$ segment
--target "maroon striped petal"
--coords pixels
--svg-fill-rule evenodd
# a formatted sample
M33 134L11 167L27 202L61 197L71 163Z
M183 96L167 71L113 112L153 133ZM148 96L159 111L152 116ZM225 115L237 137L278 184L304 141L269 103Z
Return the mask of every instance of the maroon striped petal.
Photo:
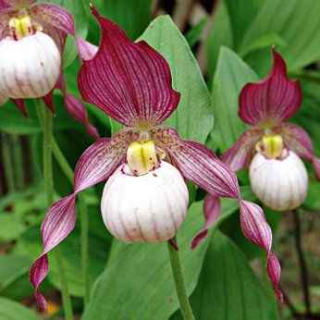
M47 275L49 270L47 254L68 236L73 229L76 221L75 206L75 202L77 194L85 189L108 179L108 178L120 164L123 160L125 156L124 147L126 142L117 137L114 139L103 138L98 140L83 153L78 162L75 170L74 189L74 193L61 199L50 208L42 225L41 229L43 244L43 249L42 253L34 263L30 271L30 280L35 289L35 297L40 309L46 309L46 302L44 297L39 291L39 287Z
M79 56L81 60L86 61L93 59L94 57L97 53L99 49L98 47L79 37L76 39L78 50Z
M107 179L124 160L126 155L127 148L129 144L128 138L124 133L120 133L112 138L103 138L99 139L84 152L78 161L75 169L74 188L75 193L77 193Z
M30 10L30 15L36 18L36 20L44 22L52 27L57 30L65 34L74 35L75 32L74 27L74 20L72 14L64 8L58 5L54 4L43 3L39 3L32 6Z
M231 167L232 170L237 171L248 166L254 154L255 145L259 141L263 134L263 131L259 129L250 129L240 136L240 137L233 146L226 151L222 156L222 160Z
M155 137L162 148L165 149L176 165L179 169L183 176L211 194L221 197L226 197L239 198L239 187L236 174L225 164L209 149L203 145L196 142L188 141L182 141L175 130L171 129L166 129L157 132Z
M47 254L50 251L68 236L74 228L76 219L75 210L75 194L70 195L70 196L63 198L53 205L48 212L45 219L42 224L41 229L43 245L43 249L42 253L34 263L30 270L30 280L35 290L35 297L40 310L45 310L47 305L44 296L39 291L39 286L48 274L49 268Z
M242 90L240 96L240 104L239 115L243 121L249 124L254 125L262 123L271 125L272 124L276 124L289 118L299 109L302 99L302 92L299 83L288 79L287 74L286 65L280 54L273 50L273 67L271 72L267 78L260 82L247 84Z
M94 58L88 61L84 61L78 77L78 83L81 94L86 101L96 105L114 119L128 126L143 125L147 124L152 125L160 123L170 116L177 106L181 95L172 89L172 80L170 70L167 62L163 57L146 43L142 41L137 43L132 42L118 26L112 22L100 16L94 8L93 13L96 17L100 25L102 32L102 37L100 46L98 52Z
M204 205L203 209L205 218L205 223L201 230L199 232L192 241L191 248L194 249L201 243L204 241L208 234L208 230L217 220L221 214L221 202L219 197L212 195L207 195L204 201Z
M272 232L266 220L262 209L257 205L253 203L246 201L241 200L240 203L240 219L241 227L242 231L246 238L266 251L267 257L267 272L271 282L278 297L281 302L283 298L281 291L279 288L279 284L281 271L280 265L278 259L272 251Z
M320 159L315 156L313 148L312 142L307 132L301 127L290 123L286 123L281 125L281 133L284 140L286 146L293 151L299 155L299 156L312 164L316 174L317 178L320 179Z
M64 101L66 109L75 120L83 124L86 128L88 132L92 137L96 139L99 138L99 134L97 130L94 126L89 123L88 114L85 105L78 99L72 95L70 94L65 94L64 99Z

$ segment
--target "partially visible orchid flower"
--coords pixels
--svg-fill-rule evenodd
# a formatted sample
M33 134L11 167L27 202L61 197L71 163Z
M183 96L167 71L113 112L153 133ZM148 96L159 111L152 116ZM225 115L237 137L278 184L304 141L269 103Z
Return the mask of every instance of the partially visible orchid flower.
M76 219L75 206L76 196L82 191L101 182L106 182L101 202L102 217L107 228L117 238L126 242L160 242L173 239L186 215L188 203L188 192L184 179L192 181L217 199L224 197L234 198L239 202L241 214L241 226L246 237L266 250L268 259L267 265L268 273L279 296L281 296L278 286L280 275L280 264L271 250L272 240L271 230L266 221L262 210L259 206L241 199L237 178L234 172L207 148L200 143L182 140L177 131L161 125L177 108L181 95L172 88L172 80L169 67L165 59L144 41L133 43L118 26L101 16L93 7L93 13L100 25L102 32L102 37L98 52L84 50L88 47L85 42L80 43L87 57L82 66L78 78L78 84L84 100L97 106L109 116L124 125L124 129L109 138L100 138L83 153L75 167L74 193L61 199L50 208L41 228L43 243L43 252L35 262L30 272L30 279L35 288L35 295L40 307L45 307L45 301L38 288L48 273L48 263L47 254L70 234L74 227ZM214 219L208 213L207 222L196 243L200 243ZM208 208L217 208L215 214L221 206L208 203Z
M240 95L240 105L239 116L243 121L251 126L223 156L223 160L236 171L245 167L249 167L250 178L252 190L263 203L275 210L282 211L295 209L302 204L307 194L308 182L308 177L306 169L300 158L311 162L315 170L316 175L320 180L320 160L314 154L311 140L307 133L299 126L286 122L300 107L302 100L302 93L299 83L288 79L285 62L277 51L273 50L273 67L268 77L260 82L247 84L243 89Z
M72 15L63 8L55 4L41 3L37 3L36 0L0 0L0 106L4 104L8 99L12 99L23 114L27 115L24 99L31 98L43 98L47 106L53 111L52 94L54 89L58 87L66 94L65 85L61 88L59 84L63 83L62 68L62 55L65 45L67 34L74 35L74 21ZM88 122L85 106L79 101L77 101L78 109L73 108L74 100L70 106L70 99L65 99L67 109L72 116L89 128L90 127L89 133L96 138L97 133Z

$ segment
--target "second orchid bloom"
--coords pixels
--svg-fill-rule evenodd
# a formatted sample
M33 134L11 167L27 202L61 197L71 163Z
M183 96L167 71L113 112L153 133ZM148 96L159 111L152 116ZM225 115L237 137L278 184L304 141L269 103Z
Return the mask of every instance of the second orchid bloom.
M188 192L184 179L191 181L209 193L215 200L211 210L206 210L206 224L192 243L195 248L206 235L207 230L214 221L213 217L220 206L219 197L235 198L239 203L241 218L241 227L245 236L267 252L267 272L277 293L281 297L278 287L280 276L280 265L272 250L272 235L261 208L255 204L242 200L236 174L203 145L196 142L183 140L175 129L161 125L177 108L181 95L172 88L172 80L169 67L164 58L144 41L133 43L118 26L101 16L94 8L93 13L100 24L102 36L98 53L93 52L92 59L85 58L78 79L79 88L84 100L95 105L112 118L124 125L123 129L111 138L102 138L88 148L80 158L75 169L74 193L56 202L50 209L42 225L43 252L33 265L30 276L36 291L36 297L40 306L45 307L45 299L39 292L39 286L48 273L48 263L47 254L71 233L74 227L76 219L75 206L76 197L78 193L101 182L107 181L101 203L101 209L105 225L115 237L126 242L160 242L169 240L175 236L187 212L188 202Z
M320 160L314 154L311 141L307 133L299 126L286 122L300 107L302 100L302 94L299 82L288 80L285 62L279 54L273 50L273 67L269 77L258 83L249 83L243 89L240 95L240 103L239 116L243 121L251 126L223 156L223 160L227 163L236 171L248 166L252 190L262 202L271 208L278 211L287 211L299 207L303 202L307 194L308 182L307 172L301 158L308 161L313 165L317 177L320 178Z

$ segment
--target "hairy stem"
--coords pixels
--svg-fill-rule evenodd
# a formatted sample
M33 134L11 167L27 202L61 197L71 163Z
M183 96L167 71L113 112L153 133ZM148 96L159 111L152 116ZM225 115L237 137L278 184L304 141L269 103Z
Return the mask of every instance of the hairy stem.
M180 305L180 309L183 316L185 320L195 320L193 313L187 294L185 284L179 253L172 245L169 241L167 244L169 253L171 266L175 285L178 298ZM177 239L173 239L174 244Z
M81 225L81 249L82 271L82 276L84 283L84 300L85 306L89 301L90 291L91 287L88 270L89 266L89 260L88 237L88 233L89 229L88 220L87 209L84 197L81 194L79 197L79 206ZM65 175L68 179L71 185L73 185L74 179L74 175L73 171L60 148L56 140L53 137L53 153L55 158L61 169Z
M54 198L53 170L52 165L52 161L53 127L52 114L43 104L41 100L39 100L37 105L37 109L39 117L43 132L43 171L44 181L48 208L52 205ZM69 292L67 279L62 256L58 248L54 251L57 263L60 279L61 290L64 310L65 312L65 320L73 320L74 318L72 305L71 298Z
M295 243L297 253L298 261L300 268L300 276L302 287L303 292L306 311L307 315L311 314L311 302L309 288L309 276L306 261L302 247L301 240L301 225L300 220L299 213L296 209L295 211L294 209L293 214L294 227Z

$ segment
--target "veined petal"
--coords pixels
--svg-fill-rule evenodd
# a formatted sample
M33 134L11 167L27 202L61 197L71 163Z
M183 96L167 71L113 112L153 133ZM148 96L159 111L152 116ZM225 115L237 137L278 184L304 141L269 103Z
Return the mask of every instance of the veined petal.
M296 153L302 158L308 161L312 164L316 174L317 178L320 179L320 159L315 156L313 148L312 142L307 132L301 127L291 123L284 123L281 127L281 134L287 147Z
M302 93L299 83L288 79L285 61L283 59L280 54L273 50L273 67L269 76L261 82L247 84L242 90L240 96L240 105L239 114L242 120L247 123L253 125L261 123L272 124L276 124L290 118L300 107L302 99Z
M212 195L207 195L204 201L204 205L203 208L205 219L205 223L201 230L199 232L195 237L192 242L191 248L194 249L203 241L204 241L208 234L208 230L217 220L221 214L221 202L219 197Z
M55 247L68 236L73 229L76 221L75 206L76 195L83 190L107 179L121 163L125 157L125 147L127 140L121 139L120 134L114 138L110 139L105 138L99 139L85 151L78 161L75 171L74 193L61 199L50 208L44 221L41 228L43 243L43 252L34 263L30 271L30 280L35 289L35 295L39 308L43 309L47 308L44 296L39 291L39 287L42 282L48 273L48 264L47 253Z
M175 130L171 129L165 129L156 133L155 138L160 146L162 148L167 151L167 152L181 172L183 176L211 194L223 197L239 198L239 187L236 174L225 164L209 149L203 145L196 142L188 141L183 141Z
M75 120L83 124L86 128L88 132L92 137L96 139L99 138L99 134L96 128L89 123L89 121L87 111L85 105L78 99L72 95L70 94L65 94L64 99L65 106L67 111L68 111Z
M140 124L145 125L146 123L153 125L160 123L171 115L176 108L181 95L172 89L172 80L170 70L167 62L163 57L146 43L142 41L137 43L132 42L118 26L112 22L100 16L94 8L93 13L96 17L100 25L102 32L102 38L98 53L90 61L84 61L78 77L78 84L81 93L85 101L95 104L110 116L121 123L131 127Z
M262 130L256 129L250 129L242 134L235 144L225 152L222 156L222 160L231 167L232 170L237 171L248 166L253 155L255 146L263 134Z
M77 193L98 183L106 180L124 160L126 155L126 151L129 144L130 143L129 138L125 133L120 132L119 134L110 139L108 138L103 138L99 139L84 152L78 161L75 169L74 190Z
M48 262L47 253L55 247L69 235L74 228L76 219L75 210L75 195L73 194L60 200L52 206L47 214L45 219L42 224L41 229L43 245L43 249L42 253L34 263L30 270L30 280L35 289L35 296L38 305L41 310L46 310L46 301L42 294L39 291L39 286L48 274L49 267Z
M31 16L36 18L37 21L41 21L62 32L66 34L74 35L75 32L74 27L74 20L72 14L64 8L60 6L55 4L44 3L40 3L32 6L30 10Z
M95 55L96 55L99 49L100 48L79 37L76 40L78 48L79 55L81 59L81 60L86 61L93 59Z
M282 294L279 288L279 284L281 271L280 265L276 256L272 251L272 232L266 220L262 209L257 205L253 203L243 200L239 202L240 206L240 218L241 228L244 235L248 240L254 243L266 251L267 257L267 272L278 298L282 301Z

